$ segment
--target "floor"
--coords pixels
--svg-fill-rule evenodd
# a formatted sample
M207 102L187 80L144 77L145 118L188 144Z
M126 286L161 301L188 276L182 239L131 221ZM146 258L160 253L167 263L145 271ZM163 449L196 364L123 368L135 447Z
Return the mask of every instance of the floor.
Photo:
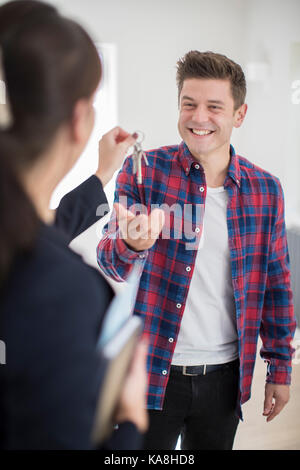
M281 413L270 422L266 423L266 418L262 416L264 397L264 392L266 365L258 355L255 367L251 399L243 405L244 422L240 422L234 444L234 450L300 450L300 358L293 361L292 382L290 392L290 400ZM298 345L296 354L297 358L300 356L300 336L295 346Z

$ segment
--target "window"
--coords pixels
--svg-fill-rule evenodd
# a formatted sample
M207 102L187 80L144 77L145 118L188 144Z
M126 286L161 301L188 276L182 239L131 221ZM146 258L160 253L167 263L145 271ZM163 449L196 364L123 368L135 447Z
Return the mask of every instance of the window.
M96 44L103 66L103 75L99 89L96 95L94 105L96 110L95 125L88 143L84 151L74 166L58 185L52 195L49 208L54 209L58 206L61 199L65 194L73 189L88 178L96 171L98 164L98 143L102 135L117 124L118 119L117 112L117 97L116 46L113 44ZM113 197L115 178L107 185L105 189L110 204Z

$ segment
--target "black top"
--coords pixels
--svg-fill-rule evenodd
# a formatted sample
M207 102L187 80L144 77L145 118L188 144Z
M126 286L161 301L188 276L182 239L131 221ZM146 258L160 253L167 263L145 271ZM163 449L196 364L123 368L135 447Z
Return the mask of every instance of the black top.
M98 271L85 264L80 257L68 248L67 243L97 220L96 209L98 205L107 202L100 180L94 175L62 199L56 214L55 227L41 223L36 244L31 254L18 255L9 277L3 287L0 302L0 339L6 343L6 364L0 366L0 447L7 449L91 449L90 436L98 397L101 378L101 369L95 347L104 314L113 296L111 287ZM105 444L105 448L124 449L139 448L139 435L133 423L124 423L109 442Z

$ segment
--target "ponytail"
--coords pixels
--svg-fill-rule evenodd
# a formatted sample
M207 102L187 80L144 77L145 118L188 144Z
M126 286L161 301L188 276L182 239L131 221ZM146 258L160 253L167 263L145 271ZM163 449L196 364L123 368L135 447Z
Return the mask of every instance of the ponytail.
M0 286L1 286L10 269L15 255L20 251L26 251L31 249L35 241L39 220L33 205L26 194L13 166L10 161L13 154L17 152L15 142L11 139L2 131L0 131L0 147L1 151L0 158Z

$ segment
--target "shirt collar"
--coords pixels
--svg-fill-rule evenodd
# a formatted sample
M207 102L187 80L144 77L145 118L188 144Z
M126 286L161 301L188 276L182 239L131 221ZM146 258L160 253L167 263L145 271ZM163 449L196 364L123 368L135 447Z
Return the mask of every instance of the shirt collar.
M203 172L204 171L201 165L193 156L190 152L185 142L181 142L179 146L178 159L183 168L184 171L187 176L189 175L192 165L198 164ZM234 147L230 144L230 153L231 157L227 175L232 178L233 181L240 187L240 172L239 159L238 155L236 155Z

